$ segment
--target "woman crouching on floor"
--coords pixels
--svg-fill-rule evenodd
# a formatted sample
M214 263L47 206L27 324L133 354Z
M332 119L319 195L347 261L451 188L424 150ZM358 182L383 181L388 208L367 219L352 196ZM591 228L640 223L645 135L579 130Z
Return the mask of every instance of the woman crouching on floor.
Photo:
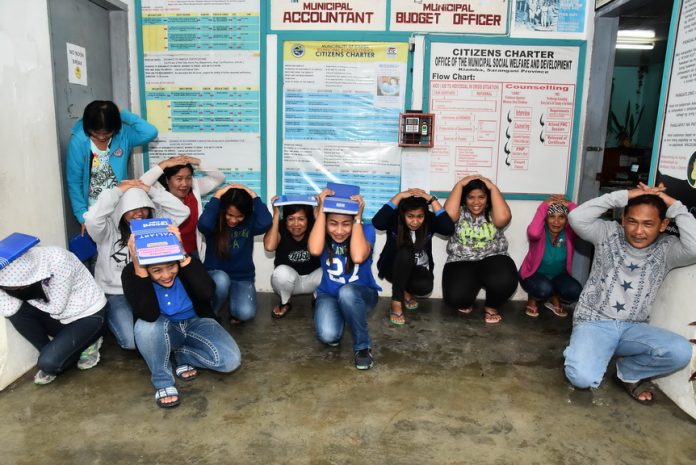
M134 329L136 345L151 371L151 380L156 390L155 399L158 407L171 408L179 405L180 399L175 384L175 377L182 381L191 381L198 376L197 368L205 368L226 373L233 371L240 366L241 356L238 346L233 339L214 318L211 302L215 286L199 259L188 256L179 261L143 266L139 264L134 248L134 237L130 236L128 244L133 261L122 272L123 289L137 319ZM172 352L177 366L173 374L171 362ZM170 225L170 230L180 238L179 229Z

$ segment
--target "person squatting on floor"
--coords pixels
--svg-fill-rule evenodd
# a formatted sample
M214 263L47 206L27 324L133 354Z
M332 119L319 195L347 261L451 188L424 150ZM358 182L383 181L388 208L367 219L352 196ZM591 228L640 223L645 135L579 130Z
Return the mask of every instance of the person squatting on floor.
M271 310L271 317L278 319L283 318L292 308L290 301L291 296L301 294L310 294L314 293L321 279L322 271L318 257L313 256L309 253L307 245L309 235L314 223L315 209L308 205L291 204L283 206L281 220L281 208L274 205L272 225L263 237L264 249L268 252L275 252L274 270L271 276L271 285L274 291L280 298L280 303ZM270 201L273 205L278 198L274 196Z
M320 257L323 272L321 281L317 289L317 298L314 317L317 336L319 340L331 346L338 345L343 335L345 323L350 327L355 355L354 361L356 369L363 370L371 368L374 363L371 351L371 341L368 330L367 314L377 305L379 288L372 274L372 253L376 236L374 228L370 225L363 225L362 216L365 205L363 197L357 194L351 197L359 203L359 209L356 215L329 213L323 211L324 198L335 193L331 190L325 188L318 196L319 213L309 236L308 247L311 254Z
M683 204L666 193L664 186L649 187L641 183L637 188L609 193L580 205L569 216L571 226L580 237L594 244L595 250L591 272L574 312L573 328L569 345L564 351L566 376L572 385L578 388L598 388L610 361L616 355L616 380L640 403L651 403L654 398L651 378L675 372L688 364L693 351L688 340L674 333L648 324L657 292L669 270L696 262L696 220ZM624 209L621 224L599 219L607 210L620 207ZM664 234L670 218L675 219L681 237Z
M32 247L0 271L0 314L8 318L19 333L39 351L37 364L39 369L34 378L35 384L47 384L53 381L57 375L76 364L82 370L92 368L98 363L107 303L106 297L87 269L74 254L61 247Z
M139 264L134 248L134 236L130 235L128 244L133 261L123 270L122 276L124 293L133 310L136 320L134 329L136 345L149 367L157 405L163 408L171 408L180 404L180 397L175 385L175 377L184 382L191 381L199 375L197 368L203 368L225 373L232 372L239 367L241 360L240 350L231 336L216 320L211 305L215 284L204 268L199 259L186 255L183 260L145 266ZM172 225L168 228L181 240L180 231ZM173 374L171 362L172 355L177 363Z
M389 317L391 324L404 325L406 321L403 310L414 310L418 308L418 302L412 296L426 296L432 292L434 278L433 274L434 262L432 256L432 238L435 233L448 236L454 232L454 224L436 197L419 188L412 188L397 194L374 215L372 222L375 229L386 231L386 242L377 264L379 276L392 283L392 295Z

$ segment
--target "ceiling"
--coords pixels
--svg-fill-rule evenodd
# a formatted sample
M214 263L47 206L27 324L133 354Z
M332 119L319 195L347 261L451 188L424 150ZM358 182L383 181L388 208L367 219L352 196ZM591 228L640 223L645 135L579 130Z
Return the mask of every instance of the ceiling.
M625 3L612 12L611 16L619 16L619 30L644 29L651 29L655 31L655 46L653 50L634 50L616 49L615 66L632 66L656 64L664 62L666 47L670 25L673 4L673 0L632 0Z

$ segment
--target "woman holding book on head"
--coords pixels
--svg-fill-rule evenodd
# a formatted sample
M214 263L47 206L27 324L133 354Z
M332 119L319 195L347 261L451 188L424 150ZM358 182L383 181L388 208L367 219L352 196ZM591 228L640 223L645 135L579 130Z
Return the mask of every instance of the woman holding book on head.
M508 243L503 231L511 219L511 211L497 186L488 179L480 175L472 175L465 177L456 183L445 203L445 209L455 225L455 230L447 245L448 258L443 270L443 296L445 301L456 308L462 315L471 313L478 292L483 288L486 292L484 307L484 320L486 324L496 324L502 322L502 317L498 312L499 307L509 299L515 291L518 283L516 265L507 253Z
M159 185L148 186L139 180L127 180L101 193L96 203L85 213L85 223L88 232L97 245L98 255L95 270L95 279L106 295L109 304L106 317L107 325L116 338L120 348L135 350L133 327L134 323L132 309L124 296L121 281L121 272L131 260L127 242L131 234L130 225L131 220L158 217L166 217L172 219L175 224L181 224L189 215L189 208Z
M228 184L217 191L206 205L198 223L198 229L205 237L207 245L204 264L206 269L215 282L215 293L213 299L213 308L217 315L226 298L229 303L230 321L232 325L255 318L256 310L255 268L253 261L253 250L254 236L263 234L271 227L272 217L265 204L253 190L241 184Z
M97 285L93 277L75 255L62 248L54 247L32 247L0 270L0 314L8 318L19 333L39 351L37 365L39 369L34 378L36 384L47 384L53 381L57 375L75 365L82 370L94 367L100 359L99 352L107 302L103 292Z
M191 212L189 217L179 227L185 252L198 258L205 258L205 241L203 236L197 229L198 220L203 211L202 198L225 181L225 175L220 171L207 165L199 158L188 156L175 156L161 162L142 175L140 179L147 185L152 185L158 181L167 190L187 206ZM194 176L194 166L196 166L203 176Z
M292 295L313 293L321 280L321 270L319 258L311 255L308 250L308 237L314 222L314 208L310 205L296 204L290 203L282 206L275 205L279 200L279 196L274 196L271 200L273 207L273 215L271 227L264 236L264 249L268 252L275 252L274 270L271 276L271 284L273 289L280 297L280 303L272 309L271 316L276 319L283 318L292 308L290 301Z
M94 204L101 193L115 186L128 177L128 165L133 148L147 144L157 137L157 130L154 126L138 116L128 111L119 109L113 101L94 100L86 106L82 118L74 124L67 150L66 173L67 186L73 212L77 220L82 226L83 234L85 229L85 215L90 206Z
M137 347L150 369L152 383L156 390L155 395L156 404L163 408L171 408L180 404L180 397L175 385L175 377L184 382L192 381L199 376L198 367L225 373L233 371L240 366L241 355L237 344L215 319L211 306L211 300L216 286L198 258L187 255L180 261L157 263L146 266L140 264L135 248L135 238L131 235L128 244L133 261L123 270L122 277L124 293L132 308L136 319L134 332ZM168 229L182 242L178 228L171 224ZM172 354L177 366L172 369L171 360Z
M435 233L450 236L454 230L454 224L439 201L437 197L417 188L412 188L397 194L376 213L372 220L374 229L387 231L386 243L377 263L380 277L392 282L392 298L389 318L391 323L402 326L406 321L403 310L414 310L418 308L418 302L412 296L423 296L432 293L434 276L432 272L434 264L432 256L432 238Z
M364 199L358 194L351 196L352 200L358 204L356 213L328 213L324 210L327 197L334 195L335 191L326 188L318 196L318 214L308 240L308 247L311 254L320 257L322 269L322 278L317 290L317 297L315 309L315 326L318 339L331 346L338 345L343 335L344 327L348 323L353 339L354 361L357 369L364 370L371 368L374 362L371 351L371 341L368 331L367 314L377 305L379 288L371 272L372 255L375 239L375 231L371 225L363 225L362 216L365 205Z
M560 195L553 195L539 205L535 215L528 227L527 232L529 243L529 250L520 268L520 285L529 294L525 313L534 319L539 316L538 301L545 301L544 306L560 317L568 316L563 304L577 302L582 290L580 283L571 276L575 234L568 221L568 214L577 206Z

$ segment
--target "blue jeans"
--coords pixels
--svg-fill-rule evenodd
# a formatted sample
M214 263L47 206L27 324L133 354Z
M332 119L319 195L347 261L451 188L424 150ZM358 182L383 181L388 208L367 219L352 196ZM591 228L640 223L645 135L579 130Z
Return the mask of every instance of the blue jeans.
M124 295L106 294L108 302L106 316L106 322L109 329L114 335L119 346L124 349L129 350L135 350L136 346L134 336L134 321L132 309Z
M135 339L139 350L151 372L151 382L156 389L174 386L175 382L171 364L171 355L173 351L177 366L187 364L195 367L204 368L226 373L233 371L239 367L241 360L240 350L231 336L214 319L197 317L177 322L173 322L161 315L155 322L149 322L139 319L135 325Z
M23 302L18 312L8 318L17 331L39 351L39 355L37 363L38 368L47 374L56 375L76 364L82 351L97 340L102 335L105 316L105 308L89 316L84 317L67 324L63 324L46 313L26 302Z
M566 376L573 386L580 388L597 388L600 384L611 358L617 356L617 373L623 381L632 382L667 374L681 369L691 361L692 349L689 341L681 336L666 330L644 323L609 320L580 322L573 327L569 346L564 350Z
M247 321L253 319L256 313L256 291L254 282L246 281L238 281L232 280L226 272L221 270L211 270L207 271L215 283L215 292L213 298L213 309L217 316L225 299L229 298L229 310L230 316L241 321Z
M565 303L573 303L577 301L582 290L580 283L567 273L563 273L550 279L543 275L536 273L527 278L520 280L520 284L530 297L537 300L547 300L555 294Z
M315 308L315 322L316 334L320 341L329 344L338 342L342 337L345 323L349 324L353 340L353 347L355 351L371 347L371 342L368 331L367 315L376 305L378 298L378 294L376 290L365 286L353 284L345 284L339 290L337 297L318 292Z

